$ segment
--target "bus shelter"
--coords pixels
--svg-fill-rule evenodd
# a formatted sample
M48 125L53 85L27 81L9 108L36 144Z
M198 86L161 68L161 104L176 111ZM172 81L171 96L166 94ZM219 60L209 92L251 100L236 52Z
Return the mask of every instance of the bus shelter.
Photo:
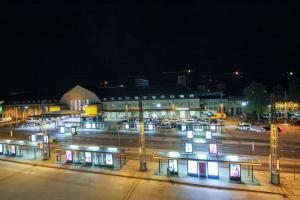
M177 124L177 132L190 132L190 131L194 133L206 133L204 132L209 131L213 133L222 133L222 125L220 124L209 124L205 123L189 122L182 122Z
M167 160L167 166L169 169L171 175L178 175L179 171L179 161L186 163L186 174L190 176L202 177L213 178L219 178L219 166L222 162L222 164L228 165L229 172L228 170L229 179L232 180L240 181L242 177L241 171L243 166L248 166L249 173L251 168L252 175L252 182L253 180L253 174L254 166L260 166L261 164L260 162L252 157L247 156L229 155L214 155L202 153L192 153L186 154L188 153L172 152L158 152L153 155L153 158L158 160L158 169L160 173L163 168L163 162Z
M66 158L66 163L79 164L85 165L88 166L95 166L113 168L122 168L126 161L125 151L115 147L108 147L88 146L69 145L64 147Z
M34 142L19 140L1 140L0 143L0 155L11 156L16 156L20 157L23 156L32 157L35 159L37 158L37 154L40 154L39 142Z
M122 125L122 130L125 131L139 131L140 129L140 123L135 121L136 122L123 122ZM144 130L147 131L152 132L150 131L155 131L155 125L152 123L144 123Z

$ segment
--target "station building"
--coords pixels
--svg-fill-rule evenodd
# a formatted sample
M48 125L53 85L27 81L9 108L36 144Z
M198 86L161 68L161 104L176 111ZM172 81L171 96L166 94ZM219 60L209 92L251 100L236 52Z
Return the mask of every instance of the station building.
M149 86L151 85L129 88L125 87L111 88L93 88L77 85L62 95L53 96L49 96L26 94L11 94L6 97L2 105L2 117L10 117L14 119L27 119L28 117L40 115L44 113L52 114L50 113L64 114L68 113L69 115L81 113L81 116L88 116L93 117L101 115L103 119L110 120L120 120L124 119L137 118L139 114L139 99L142 100L144 114L144 118L160 118L175 119L199 117L202 111L218 112L221 104L224 111L232 115L240 114L242 111L242 98L232 97L227 96L222 92L200 92L181 85L165 85Z

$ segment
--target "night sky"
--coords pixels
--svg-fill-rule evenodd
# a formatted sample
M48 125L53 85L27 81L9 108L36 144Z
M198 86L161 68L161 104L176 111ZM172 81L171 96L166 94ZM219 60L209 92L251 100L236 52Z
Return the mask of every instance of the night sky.
M165 75L161 72L178 72L190 68L196 71L192 76L195 81L209 77L216 78L224 77L236 70L242 71L246 80L259 80L269 82L275 82L284 78L284 73L290 70L300 73L300 49L299 6L286 4L276 0L245 3L239 1L235 3L220 3L213 1L159 1L146 3L122 1L102 1L95 4L80 3L72 4L62 2L49 4L43 3L1 3L0 10L0 20L1 26L0 37L1 93L16 91L39 89L44 90L48 89L57 90L79 84L99 85L101 81L106 80L113 84L128 83L135 78L148 78L152 84L170 83L176 81L176 73Z

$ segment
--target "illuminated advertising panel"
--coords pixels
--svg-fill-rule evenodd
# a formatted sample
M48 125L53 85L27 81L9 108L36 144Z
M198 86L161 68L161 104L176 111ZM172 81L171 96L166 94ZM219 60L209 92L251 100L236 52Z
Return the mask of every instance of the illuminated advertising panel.
M46 135L44 135L43 139L44 137L44 143L48 143L48 136Z
M193 152L193 148L192 143L185 143L185 152L188 153L192 153Z
M92 162L91 153L92 152L85 152L85 163L91 163Z
M169 159L168 162L168 166L171 174L178 174L178 160L174 159Z
M65 133L65 127L60 127L60 133Z
M31 137L31 141L34 142L36 142L37 138L36 139L36 135L32 135Z
M212 161L208 161L207 163L208 173L208 177L211 178L219 178L219 175L218 162Z
M186 125L182 125L181 127L181 131L184 132L186 131Z
M16 155L16 146L15 145L11 145L10 147L11 153L12 155Z
M217 154L218 153L217 149L218 151L217 146L217 144L209 144L209 153L212 154Z
M149 130L153 130L153 125L151 124L149 124L148 127Z
M125 129L129 129L129 124L125 124Z
M111 154L106 154L105 158L106 156L106 165L113 165L113 155Z
M189 160L188 161L188 174L191 175L196 175L197 177L198 173L198 168L197 161Z
M230 166L230 180L236 180L240 181L241 179L241 165L239 164L231 163Z
M76 132L76 128L75 127L71 127L71 133L75 133Z
M67 162L72 162L73 160L72 155L72 151L68 150L66 152L66 158Z
M86 123L86 128L89 129L91 128L91 124L90 123Z
M193 138L193 131L189 130L188 132L187 130L187 138L189 139Z
M0 154L3 154L3 144L0 144Z
M207 138L205 139L212 139L212 135L211 131L208 130L204 133L206 133L205 137Z

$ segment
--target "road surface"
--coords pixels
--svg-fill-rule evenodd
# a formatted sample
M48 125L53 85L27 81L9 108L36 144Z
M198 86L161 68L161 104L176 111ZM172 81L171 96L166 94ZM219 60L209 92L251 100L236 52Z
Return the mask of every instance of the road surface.
M1 185L0 190L0 200L30 200L34 199L45 200L63 200L67 199L74 200L90 200L99 199L103 200L108 199L119 200L139 200L158 199L162 200L166 199L177 200L183 199L200 200L198 199L213 200L219 199L226 200L242 200L246 199L257 200L266 200L264 199L280 200L285 199L281 196L277 195L260 193L212 189L173 184L164 182L151 181L113 176L87 173L33 166L0 161L0 181Z

